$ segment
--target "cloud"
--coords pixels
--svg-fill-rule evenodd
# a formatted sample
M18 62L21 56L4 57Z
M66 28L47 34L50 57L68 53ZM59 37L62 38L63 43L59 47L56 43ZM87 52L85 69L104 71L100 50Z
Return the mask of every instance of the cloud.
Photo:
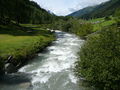
M64 15L62 16L67 15L71 13L81 9L85 7L94 5L99 4L103 2L107 1L109 0L32 0L35 1L43 8L45 8L45 9L50 11L57 15Z
M85 7L83 7L79 4L74 7L72 8L69 8L69 10L71 13L79 10L83 8Z

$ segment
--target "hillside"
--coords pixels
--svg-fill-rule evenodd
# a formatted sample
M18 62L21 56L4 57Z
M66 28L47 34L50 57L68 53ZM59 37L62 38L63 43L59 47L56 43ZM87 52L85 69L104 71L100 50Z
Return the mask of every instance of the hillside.
M120 9L120 0L112 0L108 1L99 5L98 5L94 8L88 7L83 9L76 12L74 13L77 13L77 17L82 18L88 19L91 18L95 18L109 16L113 14L119 7ZM70 14L70 16L74 16L76 14Z
M56 16L50 13L44 9L39 6L36 2L29 0L0 0L0 75L3 74L5 74L5 72L9 73L16 72L17 69L30 59L35 56L35 54L39 51L41 51L53 41L55 37L54 38L54 34L47 30L46 29L53 21L56 17ZM37 25L35 24L39 24L40 25ZM5 66L8 65L7 67ZM10 68L13 67L12 69Z
M84 8L73 13L68 15L69 16L78 17L86 14L92 11L97 7L95 6L91 6Z
M13 21L17 22L18 23L25 23L40 24L47 23L51 23L53 19L55 16L51 14L44 9L39 6L36 2L29 0L11 0L13 1L7 0L0 0L0 24L5 24L12 20Z

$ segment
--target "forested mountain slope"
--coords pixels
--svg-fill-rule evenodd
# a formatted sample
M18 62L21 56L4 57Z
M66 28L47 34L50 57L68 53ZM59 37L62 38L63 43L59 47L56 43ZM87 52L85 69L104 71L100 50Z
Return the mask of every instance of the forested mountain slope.
M93 11L93 8L94 10L96 6L91 6L84 8L75 12L72 12L74 13L67 15L69 16L78 17L86 14L92 11Z

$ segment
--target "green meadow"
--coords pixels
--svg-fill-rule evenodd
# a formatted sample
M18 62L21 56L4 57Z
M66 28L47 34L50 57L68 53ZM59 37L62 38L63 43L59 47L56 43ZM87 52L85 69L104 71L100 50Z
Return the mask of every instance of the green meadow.
M100 30L104 27L106 27L116 23L116 22L113 17L109 17L110 19L109 20L105 20L105 16L104 18L100 18L88 20L87 22L93 23L93 32Z
M39 27L35 25L30 25L26 27L25 27L26 25L19 26L13 25L0 25L0 58L3 58L1 59L0 60L4 62L5 61L11 56L12 56L12 61L14 64L18 64L20 62L24 62L24 58L25 59L32 57L37 52L43 49L54 40L54 34L49 31L46 30L41 28L42 27ZM32 28L35 27L37 28Z

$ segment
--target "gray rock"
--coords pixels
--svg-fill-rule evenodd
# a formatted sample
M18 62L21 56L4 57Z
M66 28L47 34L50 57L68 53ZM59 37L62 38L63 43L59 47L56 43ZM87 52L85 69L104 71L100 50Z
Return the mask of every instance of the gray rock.
M7 73L11 73L15 72L16 68L12 63L9 63L5 64L5 72Z
M19 84L21 88L23 88L28 89L31 85L31 83L30 82L27 82Z

